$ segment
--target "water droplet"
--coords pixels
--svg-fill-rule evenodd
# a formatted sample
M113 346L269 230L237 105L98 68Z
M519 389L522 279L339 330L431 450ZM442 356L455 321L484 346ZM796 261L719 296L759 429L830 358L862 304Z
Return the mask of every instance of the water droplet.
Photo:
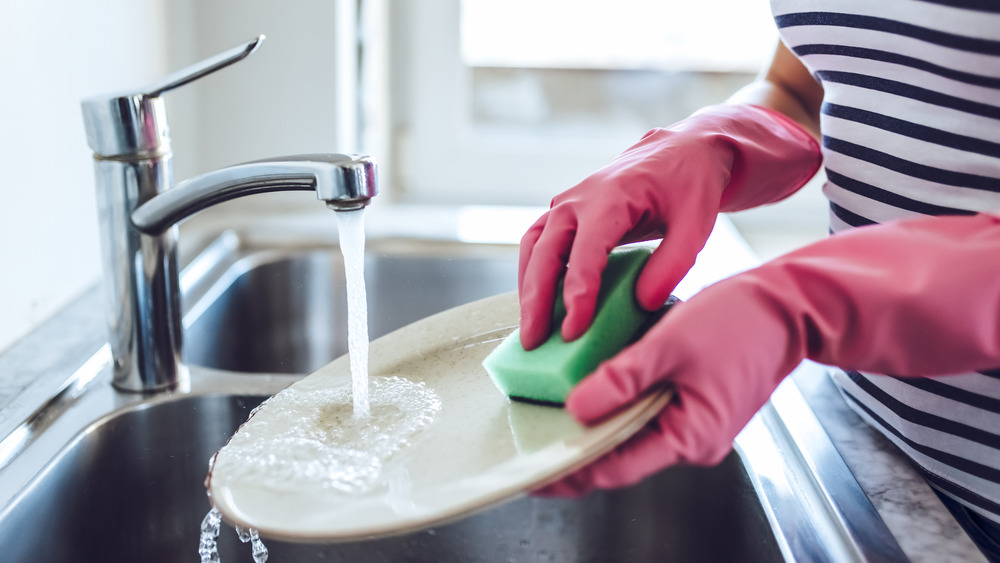
M219 558L217 540L220 532L221 514L213 507L204 518L201 525L201 534L199 544L199 552L201 563L219 563Z
M199 553L202 563L220 563L220 557L218 551L218 541L221 525L221 513L213 507L203 520L201 526L201 534L199 546ZM268 550L259 537L258 531L253 528L247 528L237 525L235 529L241 543L251 543L254 563L266 563L268 556Z
M250 535L252 544L252 555L255 563L266 563L268 556L268 550L259 537L257 530L251 528Z

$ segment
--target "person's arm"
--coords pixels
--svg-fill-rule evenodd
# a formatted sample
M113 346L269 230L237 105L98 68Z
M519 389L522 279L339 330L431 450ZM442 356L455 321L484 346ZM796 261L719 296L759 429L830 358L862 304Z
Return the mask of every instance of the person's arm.
M731 450L734 438L769 397L780 381L805 358L838 367L902 377L935 376L996 369L1000 364L1000 277L994 275L1000 263L1000 216L981 214L973 216L923 217L858 228L829 237L708 287L686 302L677 304L637 342L603 364L570 392L565 408L583 423L595 423L657 386L670 385L676 396L651 423L617 450L538 494L576 496L594 489L624 487L673 464L714 465Z
M821 84L815 79L804 65L783 43L779 41L775 53L767 67L755 81L734 94L727 102L733 104L750 104L773 109L791 118L816 138L820 138L819 114L824 92Z
M814 175L821 162L821 153L807 117L819 111L815 91L807 86L812 76L781 46L767 72L737 96L745 101L711 106L670 127L654 129L615 160L552 200L551 209L528 230L521 242L518 286L521 309L521 343L529 351L550 337L552 316L558 284L563 279L563 297L567 313L561 328L564 339L575 340L591 325L601 277L610 249L621 244L657 238L663 239L639 276L636 291L639 304L650 310L660 307L693 264L710 233L720 211L735 211L777 201L796 191ZM807 129L797 124L802 119Z

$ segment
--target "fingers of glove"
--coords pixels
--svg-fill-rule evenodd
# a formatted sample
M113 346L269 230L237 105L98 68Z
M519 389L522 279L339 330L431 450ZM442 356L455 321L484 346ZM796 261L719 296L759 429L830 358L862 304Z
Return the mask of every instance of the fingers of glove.
M558 280L562 277L576 231L576 219L565 214L558 216L550 213L536 223L523 237L520 250L519 265L520 336L523 347L528 350L534 349L545 341L551 333L551 322Z
M575 418L586 424L597 422L635 400L645 391L669 377L676 357L668 352L671 347L670 340L658 337L656 327L641 339L601 365L572 389L566 400L566 408ZM666 323L670 314L658 323ZM674 307L684 306L679 304Z
M613 489L632 485L666 468L677 464L711 466L719 464L732 449L733 439L743 424L725 424L727 417L721 416L717 405L704 401L699 395L684 395L670 404L650 423L620 446L591 464L556 482L531 493L539 496L580 497L596 489Z
M665 236L644 267L636 283L636 298L640 305L647 310L653 311L663 305L681 280L694 265L697 255L705 245L715 219L714 212L710 219L706 218L701 224L697 224L697 220L689 220L675 223L668 227Z
M624 443L587 466L556 482L532 493L539 496L581 497L596 489L614 489L632 485L670 465L676 464L676 457L669 450L664 448L657 423L646 426Z
M536 220L532 225L525 233L520 240L519 253L518 276L518 289L520 289L524 281L525 272L535 245L543 233L548 217L547 213Z
M521 239L519 254L518 287L518 292L520 307L520 334L523 348L530 349L537 346L540 341L538 334L549 332L549 320L553 306L554 288L550 294L544 291L545 287L536 285L537 281L526 279L525 274L536 244L543 232L547 216L543 216L533 224Z
M573 244L565 277L563 292L566 314L562 327L562 335L565 341L572 341L580 337L589 327L593 319L602 279L602 274L608 262L608 255L632 226L628 218L610 218L604 226L590 226L587 230L579 232Z
M687 252L683 249L672 249L662 242L653 253L640 273L636 283L636 299L641 307L649 311L654 311L663 305L681 280L694 265L696 253Z
M530 492L532 496L541 497L578 498L583 496L593 489L586 486L588 482L584 476L578 476L580 472L572 474L557 481L543 486Z

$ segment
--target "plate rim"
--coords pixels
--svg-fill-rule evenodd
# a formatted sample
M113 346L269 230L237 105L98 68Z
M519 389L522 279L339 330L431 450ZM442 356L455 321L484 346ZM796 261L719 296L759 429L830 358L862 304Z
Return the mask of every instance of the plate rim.
M239 509L233 499L231 487L218 484L214 477L217 452L212 457L205 483L210 502L228 524L256 529L262 538L297 543L341 543L399 536L454 522L522 497L533 491L573 473L616 448L641 429L669 403L675 393L668 386L657 386L646 393L637 401L593 425L584 428L584 435L615 426L604 440L591 444L557 468L527 475L481 495L466 498L454 504L450 510L423 513L419 516L393 519L396 525L370 525L323 533L307 532L297 533L286 529L257 524L246 519L244 511ZM395 341L413 339L421 347L408 353L417 355L428 347L436 349L447 348L440 335L432 338L426 326L441 325L442 321L469 311L488 308L517 306L517 291L512 291L491 296L454 307L416 321L371 341L369 350L376 352L382 347L393 346ZM292 386L323 372L325 377L346 377L349 381L349 359L346 353L296 382ZM499 321L494 329L469 334L459 331L457 338L468 338L518 326ZM565 443L561 442L531 453L527 457L538 455ZM338 375L329 373L338 369L343 372ZM369 374L376 372L370 364ZM457 325L461 323L442 323L446 325ZM494 467L504 466L509 460ZM387 365L400 362L396 359ZM378 356L373 352L369 358ZM244 422L234 434L242 429Z

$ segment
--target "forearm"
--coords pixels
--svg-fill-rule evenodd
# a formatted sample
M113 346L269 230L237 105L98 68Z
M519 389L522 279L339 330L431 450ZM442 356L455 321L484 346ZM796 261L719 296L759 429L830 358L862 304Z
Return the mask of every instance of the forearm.
M816 139L820 138L819 116L823 93L821 85L815 80L804 66L783 44L779 42L774 57L754 82L741 89L728 99L727 103L757 105L778 111L795 121Z
M774 317L785 319L793 328L789 347L800 348L798 356L851 369L902 376L939 375L996 368L1000 362L1000 279L994 274L1000 251L1000 217L984 214L974 216L928 217L895 222L842 233L786 255L748 273L747 283L757 286L781 312Z

